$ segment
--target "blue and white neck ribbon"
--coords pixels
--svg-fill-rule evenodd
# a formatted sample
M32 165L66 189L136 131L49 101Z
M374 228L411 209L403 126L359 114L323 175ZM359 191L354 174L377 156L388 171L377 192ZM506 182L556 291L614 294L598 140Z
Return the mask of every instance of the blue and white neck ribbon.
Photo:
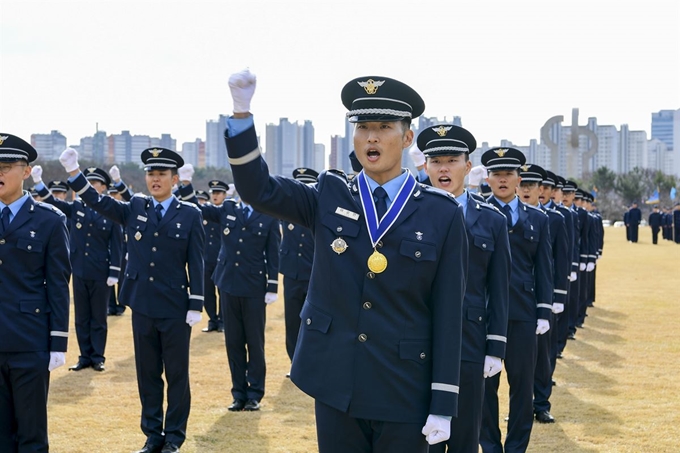
M359 192L365 219L371 241L374 248L394 223L402 212L417 182L408 169L407 170L408 175L390 206L387 210L382 219L378 219L374 199L365 175L363 169L357 176L358 180Z

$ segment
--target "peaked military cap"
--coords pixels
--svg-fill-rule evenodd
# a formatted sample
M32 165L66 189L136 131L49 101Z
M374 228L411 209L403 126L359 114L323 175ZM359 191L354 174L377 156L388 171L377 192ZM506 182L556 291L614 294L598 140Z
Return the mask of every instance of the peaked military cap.
M423 153L427 157L432 157L446 155L453 155L465 153L472 153L476 148L476 141L474 137L470 132L463 128L452 124L441 124L426 128L417 136L417 146Z
M481 160L483 165L490 171L514 170L517 169L526 163L526 156L520 151L511 147L496 147L488 150L483 154Z
M537 183L541 184L547 177L546 171L541 167L537 165L533 164L526 164L520 167L520 175L522 179L522 182L526 182Z
M56 180L48 183L48 188L53 192L67 192L69 188L67 184L62 181Z
M212 180L208 182L209 190L209 192L219 191L226 192L228 191L228 184L222 181L218 180Z
M417 92L407 85L391 78L375 76L367 76L354 79L344 86L341 93L342 102L348 110L346 115L349 122L354 123L374 121L386 122L390 121L411 120L421 115L425 108L424 101Z
M482 196L486 198L492 195L492 190L488 183L484 182L479 185L479 192Z
M102 183L106 186L109 187L111 183L111 179L107 172L102 169L95 167L90 167L85 169L83 173L86 178L90 181L98 181Z
M202 200L207 201L209 200L209 196L207 192L202 190L196 190L195 193L196 198Z
M548 175L548 177L553 179L556 188L559 189L563 189L564 187L565 179L562 177L550 171L547 171Z
M293 178L299 181L306 183L313 183L317 182L318 174L315 170L308 168L300 167L293 170Z
M113 183L111 183L108 189L108 193L111 194L119 193L119 191Z
M577 184L573 181L564 179L563 186L562 190L565 192L573 192L577 190L578 188Z
M177 169L184 166L184 160L179 154L174 151L164 148L157 147L155 148L149 148L144 150L141 155L141 159L144 164L144 171L157 170Z
M546 174L546 176L542 182L540 183L543 185L556 186L557 184L557 176L552 172L548 170L545 170Z
M38 156L37 152L33 146L22 139L16 136L6 133L0 133L0 161L5 162L14 162L20 160L25 160L30 163L36 160Z
M584 192L582 189L578 188L577 188L575 192L575 198L578 199L583 199L584 197Z
M38 190L34 187L33 186L30 190L30 193L32 197L38 197L39 195L39 194Z

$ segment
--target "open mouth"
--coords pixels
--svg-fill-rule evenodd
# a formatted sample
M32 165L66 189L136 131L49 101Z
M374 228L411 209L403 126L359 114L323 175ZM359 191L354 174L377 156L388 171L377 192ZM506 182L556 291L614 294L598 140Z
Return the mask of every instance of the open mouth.
M525 202L526 201L530 200L530 195L526 194L522 194L522 198Z
M367 152L367 157L369 162L374 162L378 160L380 156L380 152L378 150L374 149L369 149Z
M452 181L451 180L450 178L446 176L443 176L439 178L438 181L441 185L446 186L450 185Z

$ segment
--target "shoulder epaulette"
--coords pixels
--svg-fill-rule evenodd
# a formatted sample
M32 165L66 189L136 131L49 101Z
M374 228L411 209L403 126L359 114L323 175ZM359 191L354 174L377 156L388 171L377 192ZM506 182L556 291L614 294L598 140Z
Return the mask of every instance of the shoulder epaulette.
M39 201L38 200L35 204L40 207L52 212L60 216L65 216L61 210L60 210L56 207L50 204Z

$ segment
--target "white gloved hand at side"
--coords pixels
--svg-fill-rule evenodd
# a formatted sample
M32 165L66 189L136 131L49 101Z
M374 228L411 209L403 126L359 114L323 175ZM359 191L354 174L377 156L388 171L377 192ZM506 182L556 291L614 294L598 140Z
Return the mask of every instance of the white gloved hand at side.
M278 299L278 297L277 293L269 292L267 292L265 296L265 302L266 304L270 304L274 302Z
M579 266L579 270L581 271L585 271L586 269L586 263L580 263Z
M586 272L592 272L595 268L595 263L593 262L588 262L586 268Z
M416 167L420 167L424 165L426 160L424 153L415 145L410 148L408 152L410 157L412 161Z
M62 165L67 172L71 172L79 169L78 158L78 152L72 148L67 148L60 154L59 160Z
M65 363L65 352L58 352L50 351L50 360L48 366L48 371L52 371L57 368L63 366Z
M502 370L502 362L500 358L494 356L490 356L486 355L484 363L484 372L483 377L486 378L492 377L497 374Z
M433 445L448 440L450 436L450 432L451 422L450 417L446 417L437 415L429 414L425 424L421 432L424 434L429 445Z
M109 174L111 178L115 183L119 182L121 177L119 168L115 165L114 165L109 169Z
M201 312L194 310L188 310L186 317L186 323L191 327L192 327L196 324L201 321L202 317L202 316Z
M188 163L178 169L179 180L182 181L187 181L191 182L194 173L194 169L192 164Z
M37 165L32 167L31 174L34 184L39 184L42 180L41 176L43 171L41 165Z
M538 319L537 322L536 335L542 335L549 331L550 327L550 324L548 320L542 319Z
M557 314L564 312L564 304L562 303L553 303L552 313Z
M119 281L117 277L108 277L106 281L107 286L111 287L118 283L118 281Z
M578 277L576 272L574 271L575 272L571 272L569 277L569 281L572 282L576 281Z
M246 113L250 112L250 105L256 86L256 76L249 71L249 68L242 71L231 75L228 82L233 101L233 113Z

